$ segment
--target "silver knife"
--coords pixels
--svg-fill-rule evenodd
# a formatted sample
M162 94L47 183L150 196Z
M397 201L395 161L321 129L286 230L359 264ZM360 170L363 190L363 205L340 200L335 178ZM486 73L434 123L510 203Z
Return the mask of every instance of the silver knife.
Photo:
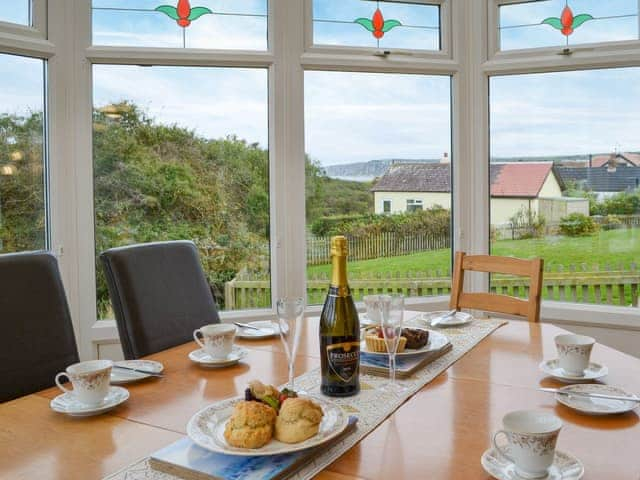
M562 390L551 388L540 388L539 390L544 392L561 394L566 395L573 395L587 397L607 399L616 400L627 401L640 402L640 397L629 397L603 394L583 392L579 392L567 390L564 391Z
M447 319L452 317L456 315L457 310L455 309L450 311L449 311L444 314L440 316L430 320L429 324L431 325L429 326L436 326L441 323L445 321Z
M143 370L127 367L117 365L113 365L113 368L115 368L134 372L156 377L163 377L164 375L160 373L152 372L145 370Z

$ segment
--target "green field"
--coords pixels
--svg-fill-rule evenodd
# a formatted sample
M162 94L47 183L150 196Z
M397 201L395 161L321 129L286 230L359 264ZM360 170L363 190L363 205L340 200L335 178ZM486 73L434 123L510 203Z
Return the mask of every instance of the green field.
M579 237L549 236L541 239L505 240L494 242L491 254L527 258L538 256L543 258L547 267L554 267L586 264L589 268L597 264L601 269L607 265L616 266L622 264L627 270L632 263L640 264L640 229L621 229L617 230L603 231L589 237ZM373 276L381 272L433 272L437 270L445 273L450 267L451 258L449 249L443 249L402 256L350 262L348 271L355 277L363 277L369 274ZM330 275L330 265L308 266L307 272L310 277Z

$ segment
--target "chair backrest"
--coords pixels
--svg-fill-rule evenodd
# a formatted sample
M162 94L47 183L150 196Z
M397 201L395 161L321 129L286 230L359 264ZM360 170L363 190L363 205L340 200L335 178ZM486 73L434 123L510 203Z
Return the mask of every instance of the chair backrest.
M35 392L54 385L54 375L79 360L78 353L70 314L64 289L56 259L52 254L44 252L32 252L0 255L0 403Z
M457 252L455 257L450 304L450 308L459 310L465 308L513 315L525 317L531 322L538 322L540 315L540 303L542 290L543 270L543 260L539 258L529 260L507 257L484 255L467 255L463 252ZM471 293L463 292L464 278L465 271L473 271L506 274L525 277L529 277L529 296L527 300L506 295L490 293Z
M125 358L136 359L192 340L192 331L206 324L219 323L218 312L208 283L201 266L196 246L190 240L142 244L110 249L100 255L106 277L119 334Z

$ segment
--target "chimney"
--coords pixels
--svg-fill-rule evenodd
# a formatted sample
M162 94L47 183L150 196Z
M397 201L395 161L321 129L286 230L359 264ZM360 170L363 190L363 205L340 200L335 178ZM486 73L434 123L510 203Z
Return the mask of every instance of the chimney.
M449 152L445 152L444 151L443 156L440 161L441 164L448 164L450 163L450 159L448 153Z

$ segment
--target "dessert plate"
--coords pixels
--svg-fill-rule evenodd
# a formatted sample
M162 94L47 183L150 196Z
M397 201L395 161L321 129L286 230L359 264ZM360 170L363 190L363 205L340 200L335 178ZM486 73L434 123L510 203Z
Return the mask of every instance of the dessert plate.
M266 320L262 321L246 322L250 325L260 329L259 330L243 327L238 327L236 335L237 338L248 339L261 339L268 338L279 335L279 327L277 323Z
M309 397L322 408L324 415L320 425L318 434L302 442L294 444L283 443L273 439L266 445L257 449L238 448L230 446L224 438L225 425L232 414L234 405L242 399L236 398L227 400L208 406L194 415L190 420L187 426L187 434L193 442L209 451L239 456L262 456L284 454L315 447L328 441L340 434L348 426L348 416L342 408L335 404L316 397Z
M472 315L466 312L459 311L459 312L443 321L440 322L432 328L443 328L467 325L473 322L474 318ZM431 320L442 316L448 312L446 311L437 311L433 312L428 312L421 314L418 318L419 321L424 322L427 326L431 327Z
M206 368L220 368L233 365L237 363L248 355L248 350L235 344L231 353L224 359L214 359L202 349L195 350L189 353L190 360Z
M429 338L427 344L419 349L407 349L403 352L395 354L397 357L406 356L417 355L439 350L449 343L449 339L443 334L429 329ZM387 356L388 353L368 351L366 344L366 340L361 340L361 351L366 354L375 355Z
M539 364L540 370L546 374L564 383L582 383L589 382L600 379L608 374L608 367L592 362L590 362L588 367L582 376L569 375L560 367L558 358L553 360L544 361Z
M50 402L50 406L54 411L72 416L83 417L98 415L104 413L113 409L124 402L129 398L129 391L123 387L111 386L108 394L101 404L94 406L89 406L78 401L73 393L65 393L57 396Z
M578 395L568 395L556 393L555 397L558 402L568 407L583 413L593 415L603 415L624 413L635 409L640 406L640 396L637 401L632 401L589 397ZM561 388L560 391L567 392L593 393L598 394L631 397L636 396L620 388L607 385L595 384L578 384Z
M130 369L134 369L158 374L162 372L164 368L163 364L155 361L147 360L126 360L114 362L114 367L121 366ZM151 375L137 371L112 368L110 382L112 384L123 384L135 382L151 377Z
M584 466L578 459L569 454L556 450L553 464L549 469L548 475L542 479L547 480L578 480L582 478L584 474ZM524 478L515 472L515 465L502 457L491 447L489 450L485 451L481 458L481 463L486 472L499 480L524 480ZM505 451L509 452L509 447L505 446Z

